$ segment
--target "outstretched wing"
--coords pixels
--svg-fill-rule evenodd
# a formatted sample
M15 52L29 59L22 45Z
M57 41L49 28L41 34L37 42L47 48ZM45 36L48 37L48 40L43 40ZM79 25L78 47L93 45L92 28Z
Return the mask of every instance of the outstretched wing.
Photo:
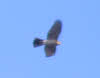
M46 45L45 48L46 56L49 57L54 55L56 50L56 45Z
M48 40L57 40L58 37L61 31L62 24L60 20L59 20L55 21L55 22L52 27L49 31L47 37Z

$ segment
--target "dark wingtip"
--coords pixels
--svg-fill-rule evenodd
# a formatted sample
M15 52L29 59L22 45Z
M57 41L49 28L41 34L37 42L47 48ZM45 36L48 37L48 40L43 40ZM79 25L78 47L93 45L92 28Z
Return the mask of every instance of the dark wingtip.
M59 19L58 19L54 22L61 24L62 24L62 21Z
M58 19L58 20L55 21L55 24L58 26L62 27L62 21Z
M46 55L47 58L52 57L56 54L51 54L53 55Z

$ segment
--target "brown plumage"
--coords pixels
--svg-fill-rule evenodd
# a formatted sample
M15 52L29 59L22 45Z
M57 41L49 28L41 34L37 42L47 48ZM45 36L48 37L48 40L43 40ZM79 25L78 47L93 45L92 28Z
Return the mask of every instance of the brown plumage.
M56 46L60 44L61 43L57 41L59 35L61 31L62 25L61 21L60 20L56 20L58 21L55 21L52 27L49 31L47 36L47 40L43 40L38 38L35 39L33 43L34 47L40 46L44 44L45 46L45 52L47 57L53 56L55 54L56 50Z

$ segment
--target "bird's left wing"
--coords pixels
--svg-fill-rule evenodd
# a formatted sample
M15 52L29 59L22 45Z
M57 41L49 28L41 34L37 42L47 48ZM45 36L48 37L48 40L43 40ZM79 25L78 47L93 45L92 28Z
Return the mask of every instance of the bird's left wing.
M45 48L46 56L49 57L54 55L56 50L56 46L54 45L46 45Z

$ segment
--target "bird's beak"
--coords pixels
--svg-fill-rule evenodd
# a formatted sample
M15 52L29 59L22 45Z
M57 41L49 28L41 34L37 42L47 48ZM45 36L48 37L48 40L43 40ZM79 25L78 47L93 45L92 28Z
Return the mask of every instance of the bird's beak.
M62 43L58 41L56 43L59 45Z

